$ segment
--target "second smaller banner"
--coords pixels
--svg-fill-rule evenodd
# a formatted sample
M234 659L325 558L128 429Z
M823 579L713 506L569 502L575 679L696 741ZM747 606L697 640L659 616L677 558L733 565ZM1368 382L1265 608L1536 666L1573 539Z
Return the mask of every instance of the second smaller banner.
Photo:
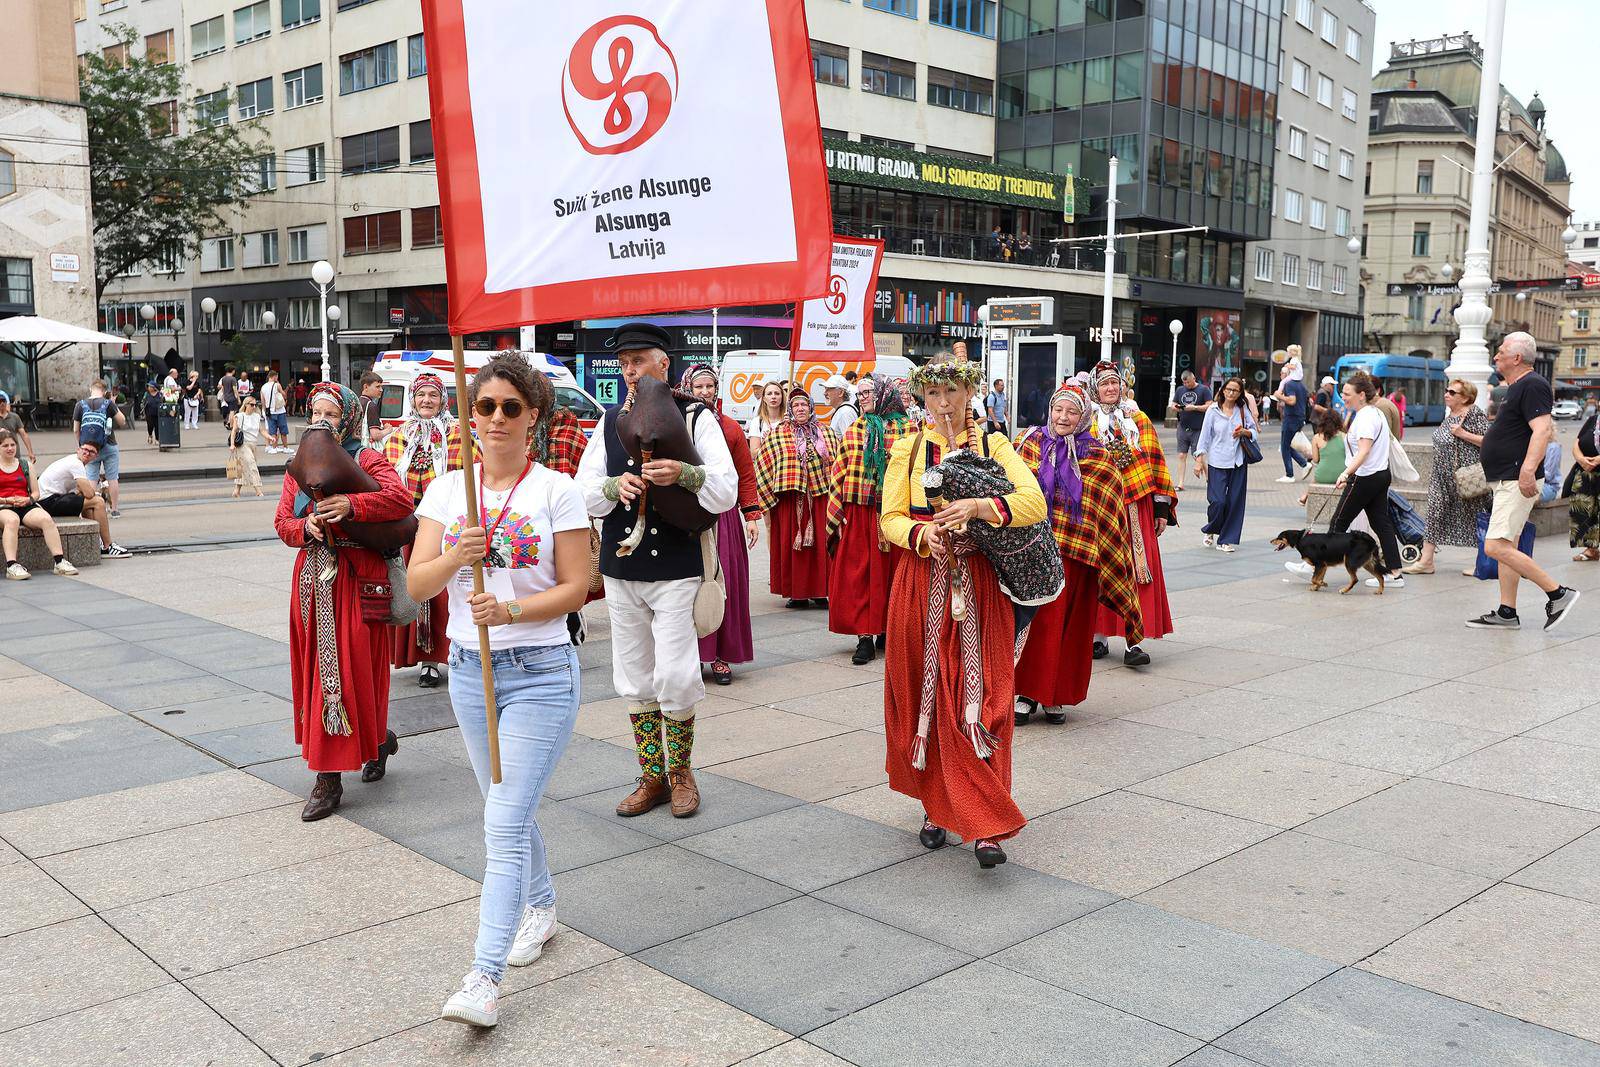
M797 311L793 344L794 358L798 360L823 360L846 356L874 356L873 315L877 281L884 248L882 240L846 237L834 235L827 295L802 302Z

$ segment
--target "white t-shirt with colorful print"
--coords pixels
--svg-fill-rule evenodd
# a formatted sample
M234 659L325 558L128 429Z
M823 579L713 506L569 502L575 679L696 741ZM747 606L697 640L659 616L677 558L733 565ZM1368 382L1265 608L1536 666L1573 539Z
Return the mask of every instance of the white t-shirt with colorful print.
M571 478L535 463L515 490L493 491L481 489L484 528L494 527L485 568L485 589L502 601L521 599L555 587L557 580L554 554L556 533L589 528L589 524L581 493ZM467 522L463 472L451 471L431 481L417 510L418 517L433 520L443 527L441 551L450 552ZM489 627L491 649L560 645L569 640L565 617ZM478 647L477 628L472 624L469 602L472 586L471 569L463 569L449 582L449 639L471 650Z

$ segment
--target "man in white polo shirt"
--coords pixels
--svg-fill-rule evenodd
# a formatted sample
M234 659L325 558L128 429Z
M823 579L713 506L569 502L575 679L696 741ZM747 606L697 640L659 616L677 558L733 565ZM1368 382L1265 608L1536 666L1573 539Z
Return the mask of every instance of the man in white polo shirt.
M57 460L40 473L38 480L41 496L37 504L55 518L85 518L96 522L101 530L101 558L113 559L126 558L131 553L111 539L109 509L105 501L96 493L87 473L86 465L98 458L100 449L92 443L84 443L72 454Z

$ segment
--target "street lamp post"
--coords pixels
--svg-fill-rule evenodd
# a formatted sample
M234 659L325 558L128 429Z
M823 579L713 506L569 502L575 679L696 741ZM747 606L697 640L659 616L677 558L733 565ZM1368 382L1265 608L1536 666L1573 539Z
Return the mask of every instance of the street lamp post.
M318 293L321 312L321 381L330 381L329 331L329 321L338 322L338 307L330 308L328 304L328 294L335 276L334 268L329 262L322 260L313 265L312 272L312 284Z
M139 309L139 314L144 323L147 340L147 346L146 371L149 372L149 366L153 356L153 342L152 338L153 322L156 316L156 310L152 304L146 303Z
M1175 400L1177 375L1178 340L1183 328L1183 322L1178 319L1172 319L1169 324L1169 330L1172 336L1171 360L1168 407L1169 411L1175 409Z

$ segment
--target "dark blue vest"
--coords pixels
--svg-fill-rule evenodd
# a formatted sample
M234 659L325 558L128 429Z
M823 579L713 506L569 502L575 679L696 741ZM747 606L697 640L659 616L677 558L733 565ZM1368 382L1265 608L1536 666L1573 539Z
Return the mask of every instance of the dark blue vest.
M619 501L614 509L602 519L600 571L605 576L625 580L650 582L702 577L702 565L699 538L667 523L647 503L645 511L646 531L641 543L630 556L616 556L617 545L631 535L638 505L626 505ZM606 412L600 427L607 454L607 475L612 477L627 473L639 474L639 467L622 445L615 428L618 407ZM696 411L703 410L696 404L688 406Z

